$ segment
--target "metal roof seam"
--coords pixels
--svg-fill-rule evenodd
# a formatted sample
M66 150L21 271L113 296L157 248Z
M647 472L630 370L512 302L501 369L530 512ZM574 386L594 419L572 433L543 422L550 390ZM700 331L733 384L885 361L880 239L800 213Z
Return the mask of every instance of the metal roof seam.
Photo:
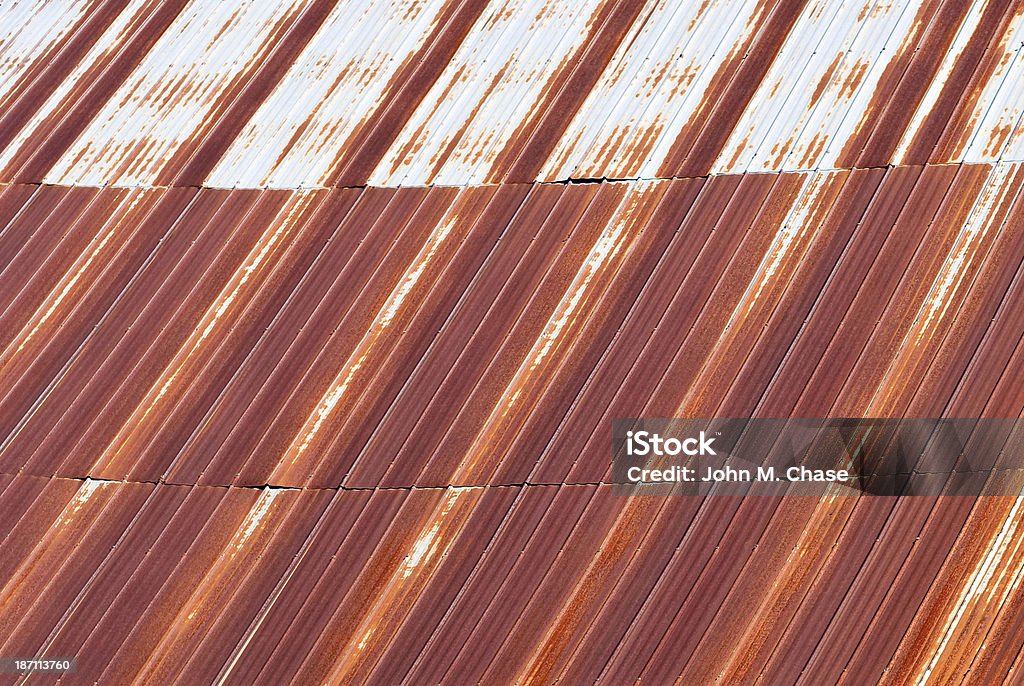
M540 185L574 186L579 185L610 184L663 181L706 180L721 176L774 175L781 174L854 171L911 167L955 166L970 163L961 161L933 162L924 163L884 164L844 167L819 167L807 169L779 170L767 170L750 172L732 171L712 171L702 174L659 176L638 175L628 176L606 176L596 177L574 176L552 179L494 181L443 184L433 183L417 183L397 185L362 183L331 185L303 185L254 188L239 186L231 187L192 182L176 183L134 183L130 184L112 183L93 184L89 183L59 183L23 181L16 180L0 181L0 187L63 188L78 188L144 190L167 190L177 188L189 188L197 190L218 190L248 192L264 190L270 192L277 191L308 192L337 190L454 188L452 189L498 188L509 186L533 187ZM1015 163L1013 159L1006 163Z

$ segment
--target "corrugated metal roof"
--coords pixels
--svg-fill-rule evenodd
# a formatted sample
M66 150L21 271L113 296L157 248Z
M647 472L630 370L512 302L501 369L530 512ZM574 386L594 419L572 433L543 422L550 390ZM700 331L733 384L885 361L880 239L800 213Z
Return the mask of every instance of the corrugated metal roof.
M77 656L78 672L61 683L787 683L1019 683L1022 539L1019 497L623 497L612 492L611 419L629 416L810 417L1020 417L1024 404L1024 156L1021 3L1002 0L684 2L423 0L248 3L110 1L0 4L0 542L0 655Z
M634 415L1020 416L1022 165L1003 163L570 185L284 191L3 187L4 312L1 472L18 474L4 489L9 558L0 607L11 632L4 652L78 654L83 675L102 681L410 682L652 680L864 681L984 667L1004 673L1021 640L1002 624L1016 622L1019 514L1015 499L629 499L609 493L609 418ZM957 638L992 630L985 644Z
M299 188L341 185L455 185L576 178L660 178L755 171L845 169L902 164L1024 161L1021 79L1024 6L1005 0L867 0L855 3L798 0L683 2L486 3L460 0L355 4L344 2L247 3L233 9L216 2L154 3L132 2L46 4L42 9L17 3L8 11L24 13L23 28L0 42L1 94L7 111L0 120L0 180L65 184Z
M233 485L402 487L562 481L597 482L609 477L604 451L612 416L887 415L943 413L943 405L905 397L902 386L915 379L948 393L979 343L975 334L991 327L1022 256L1017 223L1024 172L1019 164L991 166L902 168L605 184L274 192L173 189L6 189L10 221L2 237L9 263L0 280L11 301L2 311L4 392L0 410L6 428L0 468L38 475ZM937 354L958 360L952 371L935 366Z
M530 486L461 490L290 491L79 481L19 476L3 490L7 584L2 595L6 653L78 655L76 682L266 683L343 681L383 683L506 682L515 678L582 682L691 679L780 683L910 681L929 669L945 684L971 668L977 683L1014 682L1012 665L1019 650L1019 545L989 547L989 536L1013 541L1020 518L1015 499L838 499L809 512L803 499L676 498L658 501L640 536L611 543L604 533L622 519L627 502L602 486ZM454 492L475 500L455 542L416 541L415 532ZM418 582L370 628L362 618L387 595L396 578ZM603 570L593 551L615 549L615 563ZM984 582L984 595L970 590Z

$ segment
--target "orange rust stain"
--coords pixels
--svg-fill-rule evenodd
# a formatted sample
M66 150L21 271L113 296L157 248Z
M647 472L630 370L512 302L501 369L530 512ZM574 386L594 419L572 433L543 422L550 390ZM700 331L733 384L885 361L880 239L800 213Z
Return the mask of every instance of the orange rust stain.
M331 666L326 683L342 684L363 683L371 669L390 644L392 638L406 620L408 609L433 579L434 573L474 511L483 493L483 488L448 490L420 523L420 527L409 529L412 533L388 556L392 558L373 581L372 587L364 589L363 595L370 600L358 623ZM402 550L408 551L400 558Z
M838 166L854 167L866 142L862 137L870 135L877 123L877 116L889 105L892 92L900 80L915 48L923 38L925 32L938 8L938 0L925 1L918 10L911 28L907 31L900 43L888 58L886 66L876 84L873 95L836 158Z
M996 537L1002 524L1011 510L1015 499L1011 497L993 496L979 499L963 527L963 532L948 555L906 634L881 679L882 685L913 683L926 671L929 663L939 654L946 629L954 624L950 621L956 616L958 602L963 595L963 588L990 548L991 541ZM984 646L982 641L965 642L961 647L970 652ZM943 683L934 672L931 683Z
M22 619L17 611L26 601L31 602L35 598L27 599L23 596L25 589L38 591L38 587L32 583L33 579L41 574L49 577L57 564L67 557L69 547L60 543L74 534L80 536L86 532L90 524L98 519L114 491L109 483L86 480L70 498L55 521L47 528L38 542L4 582L0 590L0 618L5 620L4 624L9 627Z
M869 2L862 5L862 6L858 14L855 24L861 24L871 11L872 5L873 3Z
M599 552L584 571L570 598L566 599L537 645L517 680L518 683L538 684L555 683L553 670L563 655L574 647L569 643L580 623L585 617L585 609L593 606L608 593L608 589L617 581L610 575L618 568L614 562L629 554L638 539L633 536L655 521L664 504L661 500L648 498L628 501L601 544Z
M700 100L689 116L676 133L674 142L660 165L659 174L672 176L677 170L672 167L690 149L707 123L708 117L735 75L757 35L756 31L745 31L743 39L734 43L708 83L701 93ZM770 9L774 7L774 2L769 6L768 0L758 0L757 7L746 24L748 28L760 26Z
M850 99L862 83L870 65L868 60L861 59L856 61L844 80L842 89L840 92L839 97L843 99Z
M633 138L633 126L616 124L610 136L603 136L600 142L600 147L596 154L592 155L593 162L587 168L595 171L580 171L584 175L601 175L603 171L611 167L619 151L623 149L627 140Z
M516 155L523 145L522 141L529 139L534 131L548 115L551 104L557 101L561 90L572 77L565 65L575 63L589 51L595 38L592 32L597 28L596 19L602 14L599 10L591 16L587 23L586 38L581 41L572 54L559 68L550 70L543 86L530 108L515 126L512 133L506 136L501 150L494 149L490 141L499 137L500 131L491 131L486 139L476 145L476 152L472 161L474 167L485 159L489 160L485 183L499 182L503 174L501 170L507 167L506 157L510 154ZM543 69L536 66L521 79L526 80L534 80L542 75Z
M486 90L478 99L473 108L465 118L461 126L450 138L445 148L438 152L433 161L434 162L426 178L430 180L434 179L444 166L454 150L459 144L480 110L493 92L503 82L505 73L510 69L514 62L513 60L506 63L494 73Z
M871 405L881 411L898 413L900 405L896 402L905 392L906 380L919 377L921 366L928 365L968 293L973 280L1001 228L1020 187L1021 180L1007 178L1001 175L1007 168L996 167L979 193L967 201L977 198L979 207L962 222L951 222L951 233L954 238L948 249L939 254L945 257L935 270L929 282L930 288L923 292L911 324L904 335L900 346L881 383L881 388Z
M669 70L672 66L672 62L668 61L664 61L658 67L657 72L649 72L644 78L642 82L644 93L649 96L654 94L668 76ZM639 98L639 94L633 96Z
M996 157L1007 141L1013 130L1013 125L1010 123L1003 123L992 129L983 154L989 157Z
M967 124L956 131L955 138L949 146L950 152L946 159L951 159L958 158L963 155L971 139L971 134L976 128L983 113L980 108L974 108Z
M531 663L525 666L518 680L521 684L547 680L552 665L566 649L565 636L575 634L574 622L581 614L575 609L590 603L598 589L606 588L611 581L607 576L616 565L616 561L629 549L623 543L638 540L662 503L641 497L629 499L606 536L597 554L559 611L557 619L534 652ZM694 382L672 416L700 416L707 410L700 393L700 379L714 373L715 360L710 359L705 362L698 378ZM827 206L826 199L832 197L842 184L838 183L845 175L834 175L825 181L813 207L822 211ZM791 271L800 260L796 255L789 263L789 269L780 269L766 276L777 283L772 290L776 294L788 282ZM735 334L723 334L714 349L719 353L715 358L721 358L737 338ZM734 313L749 311L751 304L745 299L735 306ZM817 226L812 212L803 224L808 227ZM772 298L765 297L761 300L762 307L770 311ZM801 240L804 247L810 242L805 235ZM796 249L794 255L804 251ZM740 327L733 327L733 332Z
M279 153L270 167L271 171L268 176L272 176L274 172L289 155L315 120L315 115L311 112L310 116L297 126L287 142L281 149ZM341 69L340 69L328 92L333 92L338 89L351 72L352 73L356 65L355 61L350 61Z
M97 233L85 249L40 303L31 317L16 336L12 337L7 347L0 352L0 372L12 373L10 366L15 359L35 351L35 346L45 339L38 336L47 326L61 326L67 314L68 304L74 302L75 297L91 287L90 279L97 269L101 270L106 267L106 260L121 247L125 225L143 219L151 211L160 195L160 191L145 189L132 192L124 196L107 221L97 228Z
M985 639L1000 609L1018 586L1024 565L1024 532L1019 499L999 498L999 503L1010 510L1001 516L989 516L988 523L971 522L974 526L964 528L964 538L969 539L977 537L984 541L983 548L975 550L972 568L966 576L958 578L960 589L940 629L929 636L928 648L921 652L922 659L917 666L917 681L940 684L957 682L967 675L974 660L987 647Z
M748 134L737 147L732 157L726 167L726 171L733 171L737 163L741 156L746 150L750 140L750 134Z
M807 147L803 156L799 164L800 167L808 167L816 164L821 154L828 142L828 136L822 132L818 132L812 139Z
M378 305L371 321L352 351L348 354L328 388L278 461L271 476L272 483L289 483L296 479L308 479L323 459L323 443L330 427L344 409L352 396L356 397L373 377L370 373L381 354L386 354L395 335L415 307L413 303L423 294L424 284L430 284L432 275L446 263L447 259L460 243L470 225L459 221L459 213L464 207L457 198L454 204L448 205L425 241L401 274L392 284L385 300ZM473 195L461 194L461 202L472 202Z
M634 136L634 140L624 154L616 156L612 175L620 177L631 177L638 174L642 164L649 157L649 152L660 137L665 127L665 123L661 118L646 128L638 139Z
M750 281L749 287L732 309L731 314L709 355L690 385L679 407L680 416L711 416L717 408L708 405L708 399L716 404L721 394L708 395L709 389L720 388L723 378L731 375L737 363L736 356L746 349L744 342L756 339L758 330L765 324L822 227L824 218L845 182L847 172L812 176L804 186L796 203L790 206L788 221L780 217L777 224L767 217L764 221L766 234L774 228L774 237Z
M392 162L388 170L388 176L392 176L407 162L417 156L426 143L426 128L429 124L431 118L427 117L424 121L395 154ZM449 92L456 84L468 81L469 75L469 64L463 64L458 67L450 81Z
M830 82L835 71L844 58L845 53L839 52L834 58L822 75L814 89L807 109L813 108L818 101Z
M774 158L771 164L773 169L777 169L781 168L783 161L790 150L794 141L793 137L789 137L784 142L778 141L773 146L771 152Z
M776 645L800 603L813 584L815 576L832 555L848 521L859 501L859 495L853 494L831 499L820 500L808 518L804 503L792 500L780 505L780 514L788 516L779 533L767 529L763 538L784 536L790 526L800 526L799 534L796 540L785 539L785 546L768 546L753 553L744 577L737 580L737 586L744 591L734 595L731 606L725 607L718 613L721 620L703 642L711 645L712 659L705 658L695 666L693 683L752 683L756 681L761 658ZM754 556L762 550L768 551L760 557Z
M416 4L412 3L406 8L405 13L402 18L401 23L408 24L412 22L418 15L422 8Z
M711 0L702 0L701 4L698 8L692 20L687 27L685 33L691 33L704 14L707 9L711 4Z
M1022 12L1018 11L1011 16L1005 16L997 32L1002 36L999 42L998 58L994 57L991 49L982 57L968 86L962 94L953 117L932 154L932 159L941 162L957 159L962 155L975 129L984 109L979 107L979 101L996 73L1004 74L1012 58L1017 53L1016 46L1009 46L1013 31Z
M208 353L210 343L215 337L215 332L229 326L247 304L246 293L259 286L259 275L272 267L273 257L288 245L287 238L302 225L300 219L322 194L307 192L290 194L284 205L278 208L275 217L229 280L210 304L196 328L182 347L150 387L144 398L95 462L93 470L100 470L115 463L122 454L131 453L136 441L143 440L152 423L159 422L163 411L173 406L180 392L188 384L180 381L189 377Z
M281 501L294 501L293 497L281 496L286 492L264 489L231 534L231 538L197 581L156 645L134 678L136 683L168 683L183 664L182 654L188 655L213 615L231 601L233 595L257 566L253 563L272 542L279 527L282 510L287 513L289 505Z
M671 92L673 96L678 94L691 86L696 78L699 74L701 69L700 65L692 63L683 72Z

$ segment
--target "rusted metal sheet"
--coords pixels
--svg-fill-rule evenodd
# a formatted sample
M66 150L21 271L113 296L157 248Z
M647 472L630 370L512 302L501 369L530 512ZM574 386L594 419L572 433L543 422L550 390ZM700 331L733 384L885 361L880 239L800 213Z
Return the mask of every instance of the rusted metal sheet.
M1008 497L630 498L612 493L610 420L623 416L901 417L1019 417L1024 409L1024 242L1023 5L1015 0L705 1L398 0L382 3L317 0L241 4L107 0L95 3L0 2L0 546L0 655L77 656L79 680L103 683L1014 683L1019 680L1024 556L1021 499Z
M0 611L6 652L78 655L80 673L99 681L286 682L734 681L768 683L942 679L1006 672L1019 648L1020 510L1015 499L931 498L626 498L611 494L607 443L610 418L636 414L1018 416L1024 276L1024 170L1004 164L806 172L622 183L267 191L40 187L3 189L4 308L0 536L10 554L0 563Z
M269 490L77 481L21 476L8 483L1 502L24 537L4 537L17 553L3 587L4 650L79 656L78 679L127 681L166 680L185 682L307 683L312 680L428 683L518 678L629 681L722 677L770 683L837 679L906 682L911 674L883 672L894 658L891 669L962 675L970 663L1013 660L1020 637L1010 632L990 633L987 642L947 640L949 634L1013 621L1019 601L1015 499L949 502L915 498L906 512L887 497L826 505L825 518L815 519L798 500L713 498L661 500L645 536L625 540L610 583L582 597L569 595L589 574L627 500L610 494L607 486L530 486L476 489L473 512L454 545L441 550L412 538L417 526L445 496L442 490L315 491ZM430 566L407 607L368 627L361 620L377 611L396 578L416 579L423 564ZM586 617L573 632L559 630L565 611ZM21 513L8 506L27 491L36 507ZM900 614L916 623L909 633L896 619Z
M0 103L7 107L33 78L33 70L44 66L46 61L60 51L62 41L75 31L82 16L87 13L88 5L71 1L42 3L24 2L5 3L0 9L0 48L2 55L0 62Z
M1021 80L1024 6L1013 0L864 0L842 4L825 0L593 1L569 4L540 0L506 3L440 0L364 4L315 0L263 3L232 8L204 0L175 3L110 0L99 3L5 3L11 27L0 40L0 181L127 186L201 185L229 188L316 188L340 185L457 185L544 180L666 178L724 173L848 169L903 164L1020 161L1024 145Z
M205 181L214 186L270 187L323 186L349 141L372 122L372 114L388 93L392 80L422 49L438 23L444 19L445 1L378 3L338 2L303 51L292 59L288 72L247 122Z

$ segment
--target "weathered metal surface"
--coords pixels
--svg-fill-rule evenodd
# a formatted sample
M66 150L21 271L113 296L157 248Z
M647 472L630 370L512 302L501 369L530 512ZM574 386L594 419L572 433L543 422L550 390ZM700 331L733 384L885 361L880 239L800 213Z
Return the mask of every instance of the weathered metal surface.
M998 628L1016 619L1019 540L1015 500L906 501L907 509L886 498L821 503L822 517L810 516L800 500L674 499L659 502L641 537L611 543L607 537L629 503L595 486L523 486L446 492L441 490L291 491L69 481L20 476L6 485L2 502L14 530L3 539L11 552L0 608L6 626L4 650L79 656L79 677L90 681L300 683L316 680L429 683L499 678L627 681L724 678L771 683L804 681L915 681L927 673L964 675L970 664L1013 661L1020 635ZM474 506L452 546L415 538L418 525L453 494L473 495ZM608 547L622 549L607 586L595 585L584 595L572 592L587 583ZM395 579L418 580L407 606L391 607ZM15 501L27 495L34 507L19 512ZM572 631L563 625L566 613L581 620ZM381 608L392 608L380 621L364 621ZM995 628L984 644L970 634Z
M100 3L6 3L11 27L0 39L0 181L133 186L200 185L229 188L315 188L342 185L456 185L578 178L663 178L728 173L881 167L891 164L1021 161L1024 150L1021 79L1024 7L1018 0L866 0L844 3L827 0L593 1L567 4L542 0L508 3L450 0L361 3L310 0L226 6L205 0L176 3L112 0Z
M1 483L0 619L6 652L79 655L81 673L97 681L297 683L689 681L898 683L1006 673L1019 649L1020 514L1016 499L624 498L610 494L609 419L633 414L1019 416L1024 274L1024 172L1019 164L999 163L592 184L282 191L4 187L0 196L3 306Z
M638 416L1021 416L1024 355L1024 5L1014 0L706 1L427 0L243 3L106 0L96 3L0 2L0 546L0 655L77 655L81 681L105 683L992 683L1020 681L1024 533L1020 498L627 498L611 494L610 420Z

